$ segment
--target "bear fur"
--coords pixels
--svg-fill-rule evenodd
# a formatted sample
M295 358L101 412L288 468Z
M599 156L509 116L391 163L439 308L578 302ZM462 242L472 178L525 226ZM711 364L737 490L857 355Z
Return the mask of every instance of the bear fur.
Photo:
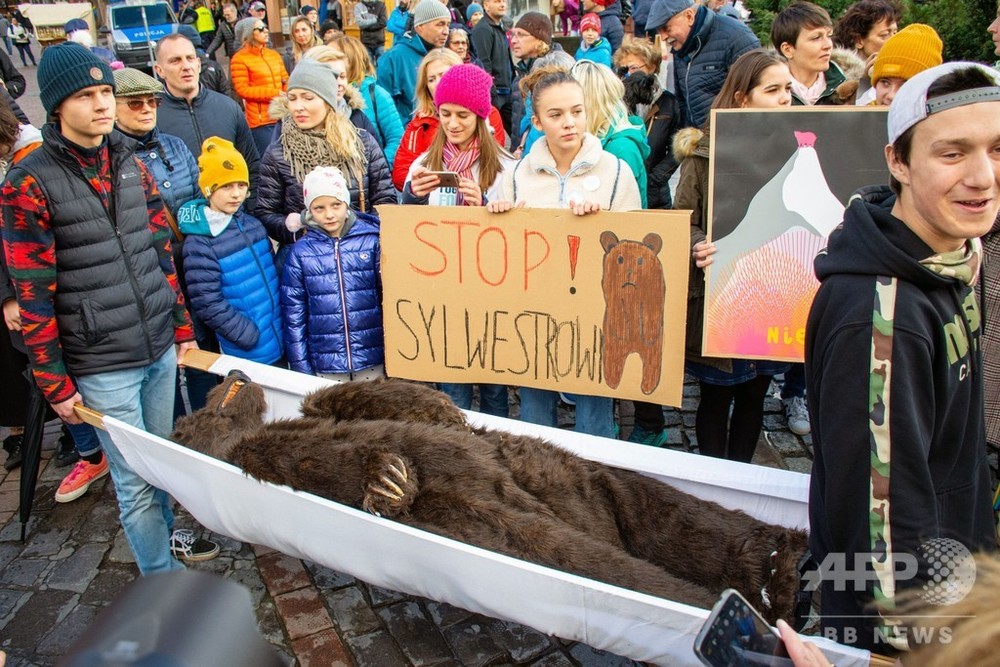
M736 588L773 623L780 617L793 622L799 583L797 564L806 547L805 532L766 524L739 511L728 510L640 474L583 459L538 438L467 426L463 415L444 394L420 385L392 380L340 384L309 394L302 406L309 416L264 423L265 394L258 384L232 377L210 393L206 408L179 420L172 438L179 443L234 464L259 480L292 487L456 540L607 583L708 609L724 588ZM349 422L330 419L329 414L351 415Z

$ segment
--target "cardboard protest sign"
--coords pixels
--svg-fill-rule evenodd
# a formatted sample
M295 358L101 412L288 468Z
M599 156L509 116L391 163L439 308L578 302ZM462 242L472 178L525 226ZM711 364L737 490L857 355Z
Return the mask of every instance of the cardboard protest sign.
M709 235L719 250L707 272L703 350L705 356L804 361L805 328L811 303L819 286L813 271L813 259L825 247L828 236L840 223L852 193L863 186L889 184L883 150L887 139L885 108L795 107L788 110L713 110L710 166Z
M384 324L387 373L391 376L425 381L504 384L680 405L682 393L690 214L686 212L601 213L580 217L567 210L521 209L494 215L478 207L380 206Z

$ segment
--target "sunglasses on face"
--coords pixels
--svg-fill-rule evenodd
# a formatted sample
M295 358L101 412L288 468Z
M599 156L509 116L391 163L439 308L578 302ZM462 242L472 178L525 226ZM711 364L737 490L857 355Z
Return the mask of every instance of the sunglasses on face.
M259 32L265 32L267 31L267 27L263 25L259 25L254 27L254 31Z
M137 99L133 98L122 100L130 110L137 112L143 110L147 105L154 110L160 106L162 101L159 97L152 97L154 98Z

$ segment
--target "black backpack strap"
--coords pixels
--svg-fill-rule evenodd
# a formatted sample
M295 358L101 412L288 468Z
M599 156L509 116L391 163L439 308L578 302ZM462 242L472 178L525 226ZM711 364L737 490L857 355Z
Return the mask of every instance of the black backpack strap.
M610 198L608 211L613 207L619 181L621 170L622 160L617 158L616 157L617 167L615 179L613 185L613 189Z

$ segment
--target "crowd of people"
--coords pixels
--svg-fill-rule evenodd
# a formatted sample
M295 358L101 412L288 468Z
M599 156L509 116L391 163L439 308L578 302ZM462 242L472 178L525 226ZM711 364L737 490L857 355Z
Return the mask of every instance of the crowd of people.
M812 553L914 552L922 539L948 535L975 550L996 546L986 443L1000 444L1000 339L980 314L1000 306L994 262L998 262L1000 179L997 73L981 65L943 62L943 43L931 25L898 26L901 8L892 0L858 0L835 22L820 5L798 0L776 14L767 46L724 3L664 0L635 3L635 35L624 35L622 0L558 2L579 42L575 56L562 50L549 15L529 11L511 21L505 0L400 2L389 14L381 0L364 0L353 7L360 38L345 35L339 1L306 7L289 24L290 44L284 55L272 47L264 4L185 5L180 18L194 26L156 43L155 75L111 66L108 55L83 38L45 49L36 76L48 123L36 130L16 105L25 81L1 51L0 151L5 177L0 194L4 249L0 289L7 335L0 340L0 379L13 397L0 405L8 470L18 465L27 393L38 390L67 427L55 460L73 467L58 489L56 501L71 502L108 473L116 486L124 530L142 574L182 567L179 561L212 558L219 547L189 531L173 531L168 498L132 472L107 435L79 423L77 402L165 437L177 416L203 407L214 376L183 366L184 352L197 347L346 382L384 377L378 205L479 206L498 216L517 207L569 209L581 218L601 211L692 210L685 366L701 389L695 427L700 454L746 462L754 455L772 382L779 378L790 430L813 436ZM868 190L853 202L815 267L822 285L807 330L805 364L702 356L705 269L714 259L708 216L712 109L786 109L796 105L887 105L890 188ZM535 388L449 383L439 387L463 408L507 417L516 390L522 420L555 427L560 394ZM881 626L864 602L893 599L893 574L872 561L876 579L864 596L823 588L824 625L833 628ZM577 432L619 438L614 399L573 395ZM667 440L662 406L637 401L631 442L663 447ZM889 651L907 648L892 628L858 645ZM228 60L229 76L205 78L220 48ZM1000 55L1000 18L989 27Z

